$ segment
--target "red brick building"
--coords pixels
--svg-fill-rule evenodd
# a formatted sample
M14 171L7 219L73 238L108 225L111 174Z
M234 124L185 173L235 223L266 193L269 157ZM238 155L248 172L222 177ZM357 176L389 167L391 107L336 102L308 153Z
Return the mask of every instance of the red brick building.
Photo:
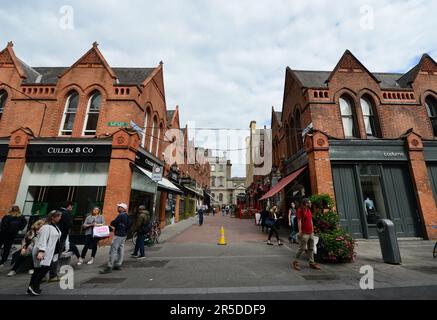
M273 162L274 170L279 169L283 178L288 177L299 169L308 168L283 190L280 199L283 210L287 209L291 201L310 194L327 193L335 197L342 225L357 238L376 238L376 221L380 218L388 218L394 221L399 237L414 237L437 238L437 231L431 227L437 225L437 63L428 55L424 55L416 67L404 74L386 73L371 73L351 52L346 51L333 71L303 71L286 69L285 84L282 113L272 110Z
M77 218L87 214L92 206L101 206L108 221L116 215L116 204L122 202L128 203L132 212L141 204L153 210L164 226L168 219L168 195L172 193L174 199L183 192L166 178L170 171L170 163L165 162L163 152L170 143L164 140L166 129L179 123L179 110L167 113L163 73L163 64L150 68L113 68L108 64L96 44L70 67L30 67L15 56L12 42L8 44L0 54L0 216L5 214L13 203L17 203L26 215L42 214L57 207L66 200L72 200L75 204L74 210ZM158 184L153 183L150 178L153 166L164 167L164 180ZM201 180L205 186L209 176Z

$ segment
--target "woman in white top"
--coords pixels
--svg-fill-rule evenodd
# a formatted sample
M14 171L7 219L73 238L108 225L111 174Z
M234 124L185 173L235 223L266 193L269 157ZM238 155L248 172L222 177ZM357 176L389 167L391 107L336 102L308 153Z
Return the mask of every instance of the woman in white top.
M41 294L40 284L42 280L50 270L51 262L57 262L60 251L60 244L59 240L61 236L61 232L57 226L62 216L62 212L54 210L49 213L46 219L45 225L40 228L32 254L34 263L34 272L31 278L27 293L27 294L37 296Z

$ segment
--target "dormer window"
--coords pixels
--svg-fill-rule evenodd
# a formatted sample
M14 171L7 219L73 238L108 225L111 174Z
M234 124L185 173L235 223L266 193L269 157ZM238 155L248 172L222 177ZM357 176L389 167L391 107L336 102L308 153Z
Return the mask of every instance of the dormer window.
M60 131L60 135L72 135L74 123L77 112L78 107L79 97L78 93L76 91L72 91L74 92L71 92L66 101L62 122L62 126Z
M91 95L91 96L89 100L85 122L86 126L85 125L84 135L95 135L96 133L101 103L101 94L97 91Z

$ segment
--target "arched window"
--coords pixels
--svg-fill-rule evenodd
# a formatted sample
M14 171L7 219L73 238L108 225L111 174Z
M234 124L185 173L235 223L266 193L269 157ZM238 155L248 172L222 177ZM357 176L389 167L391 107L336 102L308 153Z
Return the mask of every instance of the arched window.
M8 96L6 91L5 90L1 90L3 91L0 91L0 120L1 120L4 110L6 103L7 98Z
M156 117L154 117L151 130L150 133L150 139L149 152L152 153L153 144L154 140L153 142L155 135L155 129L157 126L157 122Z
M437 101L433 96L429 96L425 99L425 103L429 118L430 119L433 130L434 137L435 136L437 136Z
M79 98L79 94L75 91L74 91L69 94L69 95L66 101L64 112L61 124L62 124L60 132L60 135L72 135L73 131L74 122L76 115L78 107Z
M84 135L95 135L97 127L100 110L101 102L101 96L100 92L96 91L91 94L88 104L86 117L85 121L86 127L85 125Z
M354 112L354 107L350 99L345 96L342 96L339 101L340 103L340 109L341 113L344 132L345 137L348 138L355 137L359 137L358 132L356 125L355 113Z
M379 132L377 124L377 119L375 118L374 105L369 97L366 96L361 98L360 102L364 120L365 128L367 136L372 137L377 137L379 136Z
M162 122L159 126L156 138L156 157L160 158L159 157L159 149L161 138L161 134L163 127Z
M219 201L222 202L223 202L223 195L221 192L219 195Z
M146 147L147 131L148 124L148 120L150 117L150 112L147 108L147 110L145 114L144 129L142 139L141 145L144 149Z
M295 116L295 128L296 146L297 147L296 151L300 151L303 147L302 127L301 124L301 115L299 110L297 110Z

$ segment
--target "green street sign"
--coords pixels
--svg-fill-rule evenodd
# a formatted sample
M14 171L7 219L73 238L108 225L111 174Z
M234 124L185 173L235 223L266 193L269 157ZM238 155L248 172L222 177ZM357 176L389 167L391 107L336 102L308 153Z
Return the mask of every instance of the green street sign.
M108 122L108 126L111 127L128 127L128 123L124 122Z

